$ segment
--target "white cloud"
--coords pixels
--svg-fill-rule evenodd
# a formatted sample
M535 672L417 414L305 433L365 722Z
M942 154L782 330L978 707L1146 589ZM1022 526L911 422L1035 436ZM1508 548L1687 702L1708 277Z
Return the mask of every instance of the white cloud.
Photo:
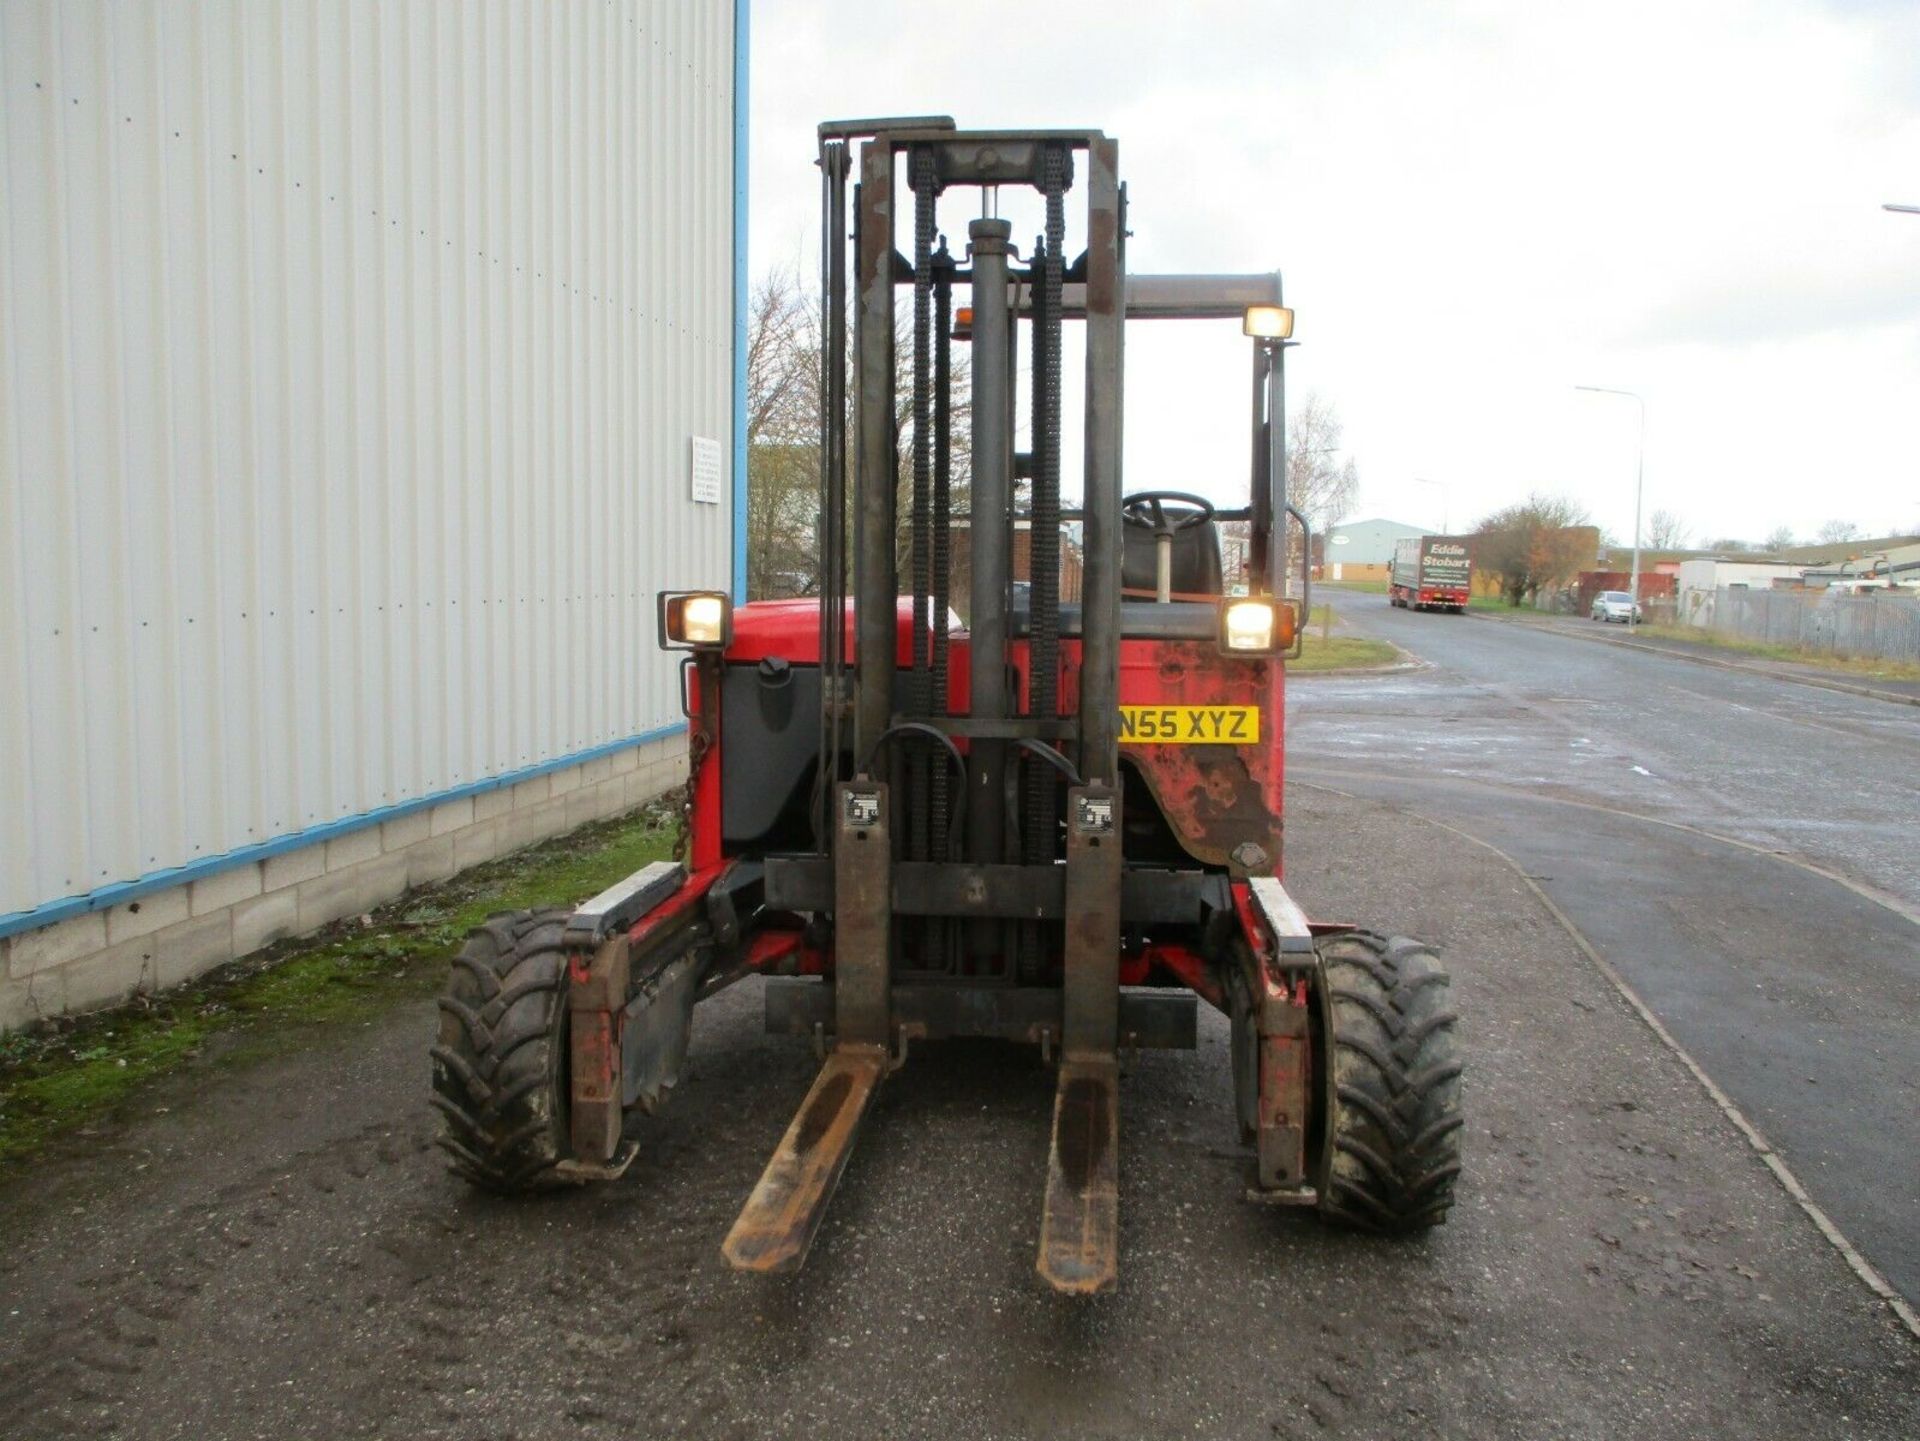
M1881 200L1920 201L1920 6L1769 0L1625 5L1225 3L1162 6L977 3L933 26L877 0L798 0L754 7L753 234L755 268L811 251L817 227L812 126L830 115L950 112L965 126L1096 125L1119 137L1135 232L1129 258L1134 270L1284 269L1305 345L1291 356L1292 380L1335 399L1362 471L1364 511L1438 523L1438 492L1414 477L1446 480L1456 526L1533 488L1579 494L1609 530L1630 531L1634 417L1631 404L1573 393L1575 382L1629 387L1649 396L1647 507L1681 510L1699 531L1746 533L1846 516L1871 529L1920 520L1920 217L1884 214ZM1184 484L1230 494L1245 467L1245 352L1230 331L1135 329L1129 340L1129 485ZM962 230L963 200L942 209L950 236ZM1038 217L1016 210L1017 239Z

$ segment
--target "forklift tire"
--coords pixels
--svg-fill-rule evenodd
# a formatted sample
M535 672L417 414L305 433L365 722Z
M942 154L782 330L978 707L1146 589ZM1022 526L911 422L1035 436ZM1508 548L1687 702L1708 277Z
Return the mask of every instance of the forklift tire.
M440 1039L432 1049L432 1103L446 1120L438 1143L452 1158L451 1169L479 1189L504 1196L541 1190L560 1184L553 1167L563 1157L567 1134L567 958L561 944L569 909L497 913L471 932L452 964L447 990L440 1000Z
M1415 940L1350 930L1317 941L1331 1004L1333 1097L1320 1206L1322 1215L1371 1231L1404 1236L1442 1223L1451 1204L1460 1164L1460 1074L1452 1033L1456 1018L1448 1003L1450 979L1431 952Z

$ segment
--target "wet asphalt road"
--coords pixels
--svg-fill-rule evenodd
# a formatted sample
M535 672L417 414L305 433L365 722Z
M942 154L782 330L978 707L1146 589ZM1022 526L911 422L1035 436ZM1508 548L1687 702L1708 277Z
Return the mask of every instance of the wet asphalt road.
M1323 591L1342 618L1413 652L1437 669L1401 677L1303 678L1290 719L1305 728L1295 734L1295 760L1314 766L1344 757L1393 772L1495 781L1668 819L1813 861L1882 892L1920 916L1920 847L1913 842L1920 809L1920 708L1756 677L1633 650L1578 641L1521 621L1394 610L1383 596ZM1343 717L1336 732L1317 723L1334 713ZM1598 634L1621 635L1623 630L1589 623Z
M1392 610L1381 596L1334 593L1338 614L1429 662L1422 668L1385 676L1302 678L1290 689L1291 775L1411 808L1494 844L1520 862L1774 1144L1845 1233L1910 1301L1920 1299L1920 923L1920 846L1920 710L1569 638L1523 622Z
M331 1029L282 1059L240 1070L203 1066L142 1097L133 1115L73 1142L0 1190L0 1437L296 1438L935 1437L1479 1438L1912 1437L1920 1434L1920 1346L1860 1284L1690 1076L1497 856L1384 806L1305 787L1289 794L1289 881L1312 911L1430 938L1453 974L1466 1062L1466 1174L1449 1224L1413 1243L1382 1243L1244 1202L1246 1155L1232 1144L1224 1023L1203 1009L1198 1052L1144 1055L1125 1064L1121 1097L1121 1280L1115 1294L1077 1305L1043 1292L1033 1273L1053 1077L1032 1049L961 1044L925 1047L885 1086L804 1273L784 1280L729 1273L718 1245L814 1070L807 1046L763 1034L754 982L726 991L698 1013L689 1070L664 1113L641 1126L642 1158L619 1183L517 1204L473 1196L439 1162L425 1088L432 1008L414 1004L371 1026Z

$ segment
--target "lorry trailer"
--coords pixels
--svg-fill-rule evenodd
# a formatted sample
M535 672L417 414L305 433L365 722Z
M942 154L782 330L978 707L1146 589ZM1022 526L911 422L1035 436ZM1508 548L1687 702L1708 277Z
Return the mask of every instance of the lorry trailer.
M1465 538L1429 535L1402 539L1396 542L1389 591L1390 605L1418 609L1444 609L1459 613L1467 607L1470 591L1471 559Z

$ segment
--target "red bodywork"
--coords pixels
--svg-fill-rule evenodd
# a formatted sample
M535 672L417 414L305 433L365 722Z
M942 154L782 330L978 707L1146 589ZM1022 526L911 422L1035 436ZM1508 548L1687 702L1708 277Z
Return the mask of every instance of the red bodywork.
M1261 712L1261 739L1256 745L1122 745L1122 760L1140 774L1186 850L1198 861L1217 868L1231 864L1234 848L1251 841L1269 858L1250 868L1279 875L1283 757L1279 737L1284 708L1284 667L1266 658L1230 659L1210 640L1123 639L1120 648L1119 700L1121 705L1254 706ZM728 662L754 662L778 655L795 664L819 664L819 607L813 600L750 603L736 611ZM953 713L966 712L970 687L969 646L965 631L950 635L948 702ZM1071 716L1079 707L1081 647L1076 637L1061 639L1060 713ZM1016 671L1019 705L1028 704L1029 643L1017 639L1008 641L1008 664ZM719 798L716 778L710 795L712 826L705 826L709 761L696 798L696 829L716 836ZM903 598L899 611L897 664L912 664L912 604ZM852 654L854 626L849 612L845 646Z
M1281 874L1284 668L1276 659L1228 657L1211 639L1122 638L1118 692L1120 705L1256 707L1261 729L1256 743L1124 744L1121 763L1138 775L1180 845L1206 868L1231 871L1234 904L1254 971L1252 995L1258 1023L1258 1108L1256 1128L1261 1184L1281 1188L1302 1186L1313 1068L1306 977L1277 969L1277 948L1249 901L1247 875ZM801 600L742 605L734 614L734 641L725 654L696 656L687 688L692 807L686 883L625 933L632 950L697 907L732 862L722 846L723 719L715 706L722 666L780 657L795 665L819 664L818 602ZM584 1123L599 1119L595 1150L609 1157L617 1140L621 1011L610 996L603 1004L575 1008L575 1101ZM1120 985L1183 985L1220 1010L1230 1009L1218 958L1203 953L1196 937L1136 939L1118 959ZM741 938L731 963L734 974L816 975L832 973L833 958L795 916L772 916ZM970 645L964 631L949 633L949 709L962 714L968 708ZM1081 647L1077 638L1062 638L1060 712L1073 715L1079 706ZM1007 645L1021 707L1028 700L1029 645L1017 639ZM913 662L911 602L899 603L897 664ZM588 997L595 957L573 956L574 984ZM853 655L854 638L850 615L844 654Z
M1122 745L1122 763L1136 771L1184 849L1205 866L1279 875L1282 827L1284 669L1270 658L1230 659L1211 640L1122 638L1118 695L1121 705L1252 706L1261 714L1258 743ZM774 655L798 666L819 664L819 609L816 600L754 602L735 611L733 641L722 660L704 657L694 664L698 681L688 683L693 799L688 883L662 910L675 910L705 894L729 862L721 847L721 792L725 739L712 704L720 663L754 663ZM1198 949L1183 944L1149 943L1121 957L1121 984L1141 984L1158 975L1187 986L1216 1006L1224 1003L1218 983ZM741 957L746 969L775 974L813 974L831 970L831 957L807 941L801 929L774 927L748 936ZM960 714L968 707L970 647L964 630L950 633L948 707ZM1071 716L1079 707L1081 647L1076 637L1061 640L1060 712ZM897 663L906 668L912 661L912 604L903 598L899 607ZM1019 704L1027 703L1028 643L1017 639L1008 643L1008 661L1017 674ZM629 934L638 944L656 922L651 916ZM851 656L855 637L850 613L844 645Z

